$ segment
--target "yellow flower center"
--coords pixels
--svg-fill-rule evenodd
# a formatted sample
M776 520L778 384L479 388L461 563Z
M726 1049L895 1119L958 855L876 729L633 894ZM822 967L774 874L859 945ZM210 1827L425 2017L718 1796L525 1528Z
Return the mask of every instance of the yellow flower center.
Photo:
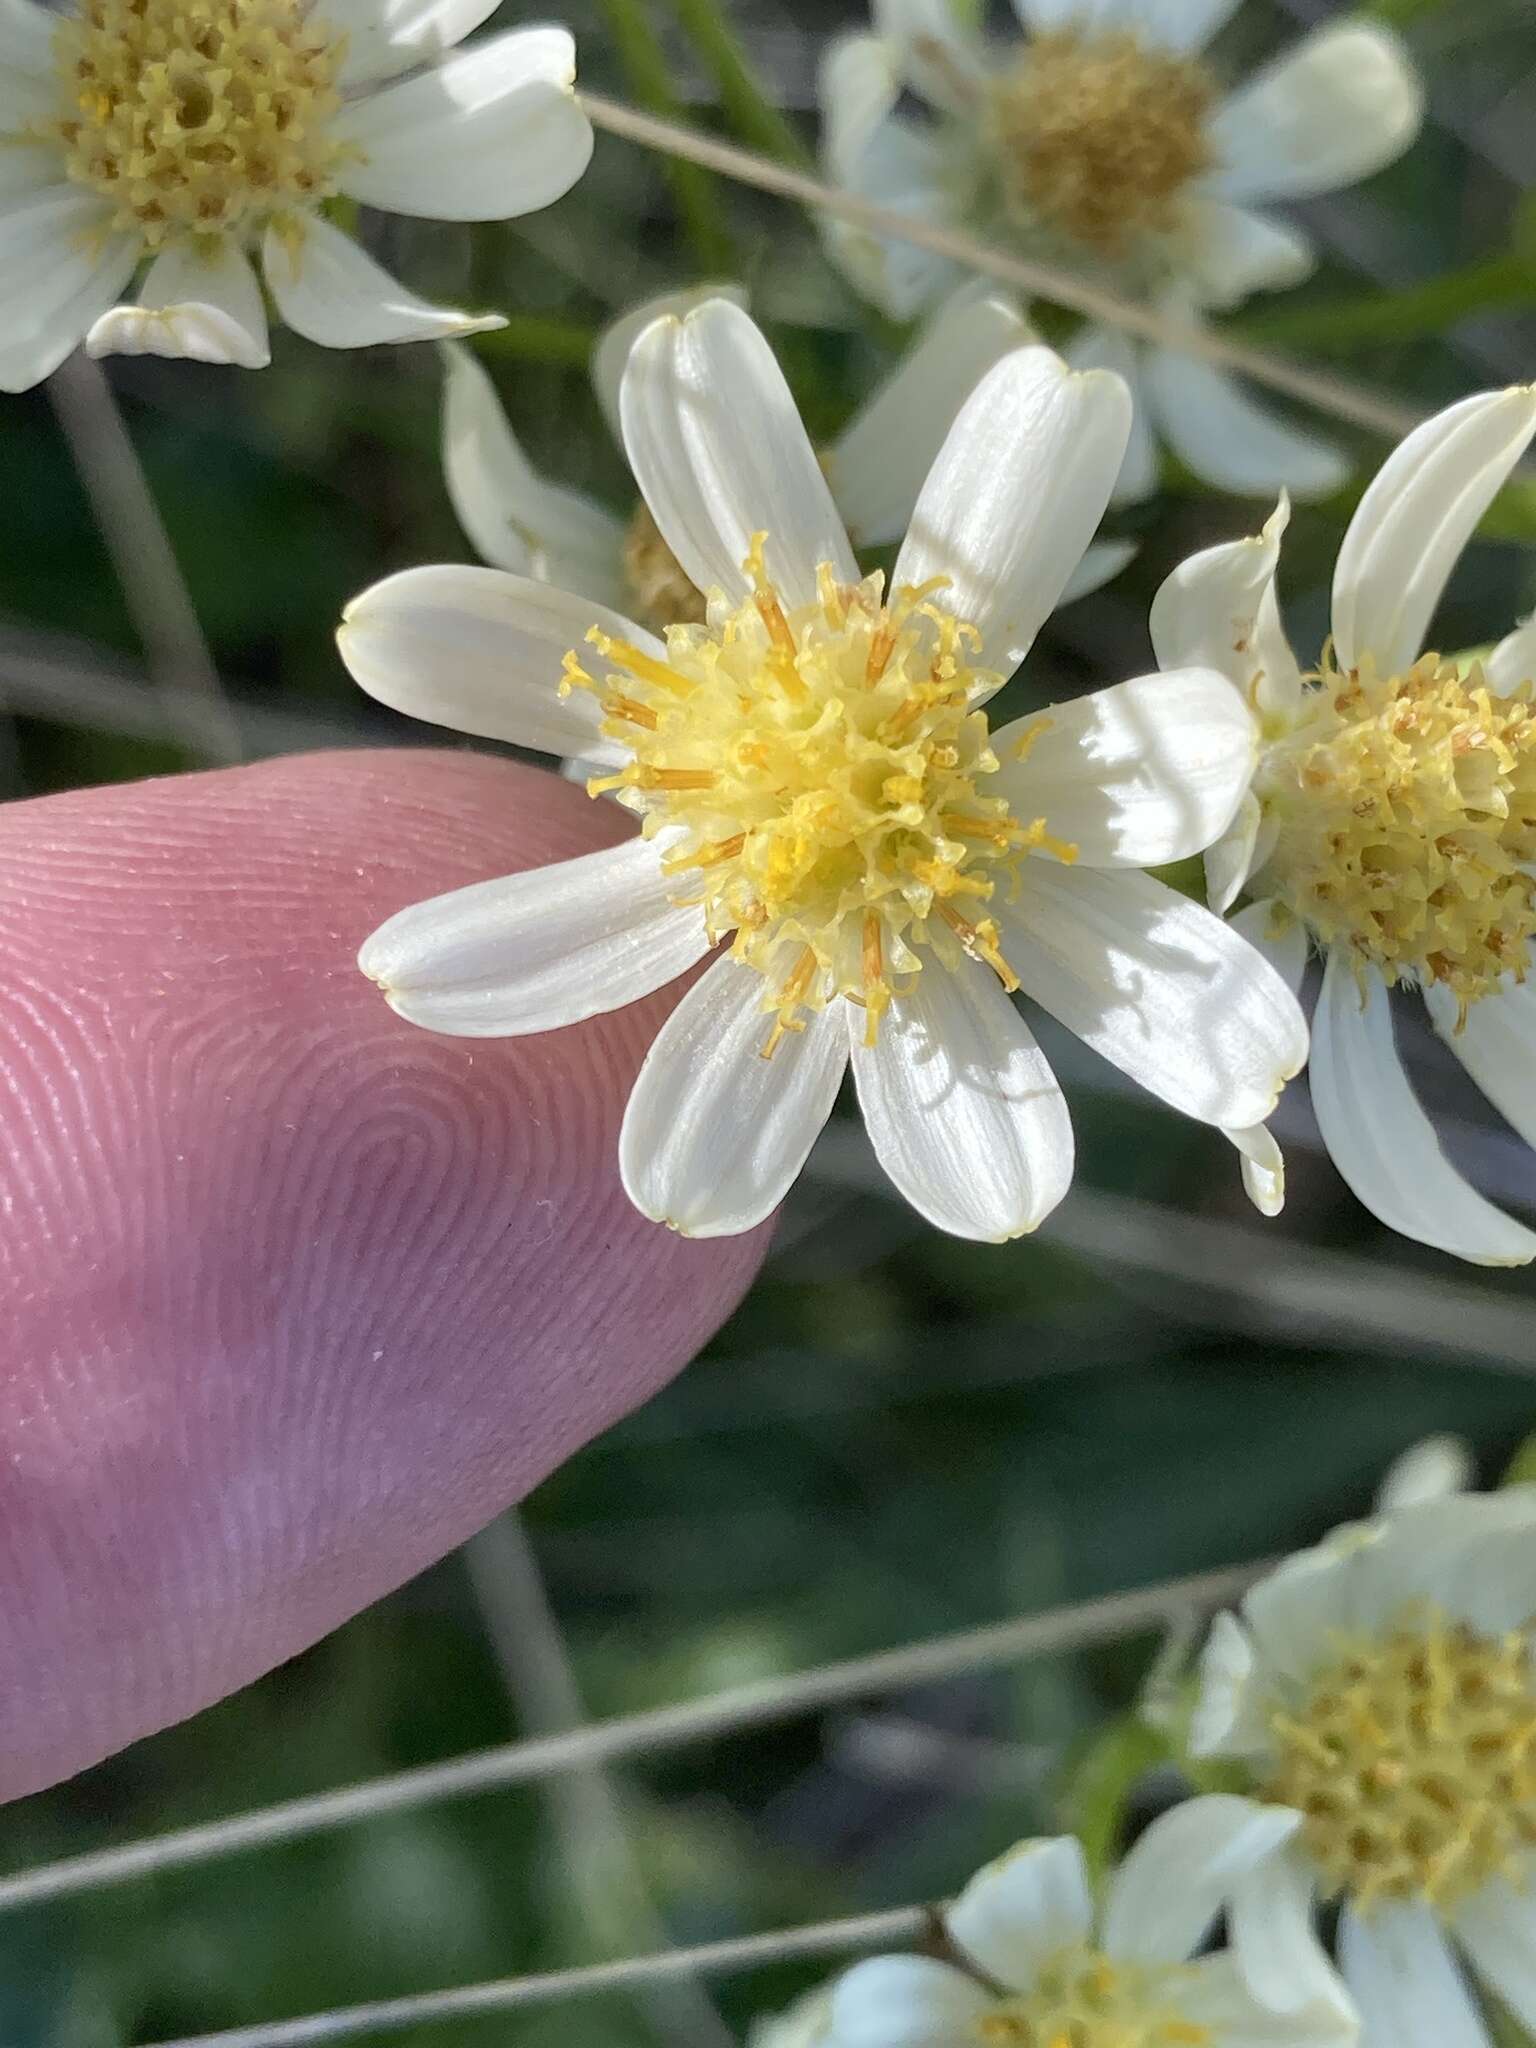
M623 541L623 565L627 586L634 602L636 616L659 632L674 624L702 624L706 616L706 599L686 574L658 528L648 506L641 499L631 518Z
M1497 1639L1482 1636L1432 1610L1408 1615L1388 1633L1350 1643L1315 1676L1305 1705L1270 1717L1281 1761L1265 1795L1304 1813L1300 1841L1320 1871L1328 1896L1345 1893L1362 1908L1377 1900L1423 1900L1443 1911L1498 1875L1517 1877L1536 1841L1536 1688L1532 1688L1532 1636L1525 1630Z
M817 600L790 612L765 573L761 534L745 566L753 592L722 624L669 627L665 662L595 630L587 637L608 669L598 680L570 653L564 686L595 689L607 714L603 729L632 752L626 768L588 784L594 794L611 789L643 816L647 835L665 835L664 866L678 881L677 902L702 907L712 938L734 934L733 955L765 976L765 1009L777 1015L764 1051L838 994L866 1007L870 1043L893 992L910 985L928 951L955 964L961 951L988 962L1008 989L1016 987L985 905L1026 854L1042 849L1069 861L1075 850L1048 837L1043 817L1025 825L977 785L999 768L978 703L1001 679L976 664L977 632L929 601L938 584L898 589L887 604L879 574L849 587L822 565Z
M1182 2017L1176 2004L1179 1972L1111 1962L1097 1951L1075 1947L1042 1967L1029 1994L1005 1999L975 2022L975 2039L987 2048L1207 2048L1211 2031Z
M1511 974L1524 978L1536 923L1536 887L1526 869L1536 858L1536 717L1530 684L1506 699L1491 695L1476 664L1465 671L1428 653L1405 674L1381 679L1368 662L1344 675L1325 665L1297 733L1270 753L1263 774L1263 792L1279 833L1266 873L1281 901L1308 926L1324 947L1347 946L1360 967L1375 965L1388 982L1444 983L1465 1009Z
M1174 224L1176 199L1212 162L1205 124L1214 98L1214 81L1201 63L1147 46L1130 30L1087 35L1068 28L1036 36L994 93L993 118L1006 195L1013 207L1110 259L1121 255L1131 236L1168 231Z
M64 108L50 131L66 146L68 175L110 203L112 232L136 232L153 249L174 236L241 232L289 205L312 205L331 193L339 147L327 138L328 119L340 104L334 84L340 45L297 0L83 0L78 14L61 20L56 36Z

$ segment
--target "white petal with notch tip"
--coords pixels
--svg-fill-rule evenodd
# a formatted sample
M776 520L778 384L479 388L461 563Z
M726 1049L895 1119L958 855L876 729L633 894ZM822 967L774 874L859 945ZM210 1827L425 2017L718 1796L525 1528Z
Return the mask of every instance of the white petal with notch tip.
M1005 798L1021 821L1043 817L1052 836L1073 844L1084 867L1159 866L1204 850L1228 826L1248 787L1258 757L1255 721L1224 677L1209 668L1188 668L1136 678L1014 722L994 733L993 747L1003 765L987 789Z
M331 124L336 140L350 152L338 174L342 191L366 204L417 217L456 221L502 220L519 217L549 205L574 186L589 164L593 146L593 131L573 92L576 47L567 31L552 26L510 30L459 52L426 71L346 105Z
M770 576L790 608L815 600L817 564L829 561L839 581L857 582L858 570L827 484L780 369L766 340L740 306L716 299L681 318L662 318L645 331L630 352L620 388L624 444L644 499L683 570L702 592L717 586L738 602L750 588L742 566L759 531L769 536L764 559Z
M959 1237L996 1244L1035 1230L1069 1190L1075 1150L1066 1102L1043 1054L990 969L966 959L953 972L930 960L908 993L896 997L882 1018L874 1047L864 1045L864 1012L847 1005L854 1075L869 1137L884 1170L915 1209L937 1227Z
M609 763L624 757L621 749L599 732L603 714L595 693L577 688L561 697L562 657L569 649L590 656L583 636L594 625L615 638L628 639L655 656L664 652L651 636L579 595L491 568L435 565L395 573L363 592L349 604L337 635L342 657L354 678L369 694L398 711L467 733L559 755L579 754Z
M892 577L897 586L946 577L938 602L979 629L986 663L1006 677L1018 666L1087 550L1120 470L1131 424L1131 400L1123 381L1105 371L1074 372L1048 348L1032 345L1013 351L989 371L964 404L923 486Z
M840 1000L809 1016L803 1031L785 1034L771 1058L762 1056L774 1021L763 1007L765 983L761 974L726 957L716 961L682 999L653 1044L631 1093L620 1134L619 1165L629 1199L645 1214L695 1238L739 1234L764 1221L786 1196L829 1114L847 1064L847 1045Z
M1336 950L1328 959L1316 1014L1310 1076L1313 1107L1331 1159L1358 1199L1381 1221L1407 1237L1483 1265L1522 1265L1536 1257L1536 1236L1485 1200L1450 1164L1411 1088L1396 1047L1387 991L1375 969L1367 970L1363 990L1344 955Z
M1333 586L1332 619L1337 665L1345 672L1370 654L1384 677L1402 672L1415 661L1449 576L1478 523L1536 432L1536 387L1528 386L1474 396L1449 407L1408 435L1376 474L1351 519L1337 558Z
M474 1037L518 1036L553 1030L623 1007L666 985L705 955L710 944L700 912L674 907L656 843L637 838L572 859L464 888L407 908L380 926L359 951L359 965L383 990L393 1009L411 1022L448 1035Z
M1283 630L1274 591L1282 539L1289 520L1289 504L1284 495L1259 534L1204 550L1182 561L1165 580L1153 600L1148 627L1160 667L1212 667L1226 675L1243 701L1259 713L1289 719L1300 705L1303 684L1300 670Z
M1284 1083L1307 1058L1306 1028L1298 1005L1273 968L1222 921L1160 882L1135 870L1100 871L1062 867L1042 858L1027 862L1016 903L997 896L989 907L1002 929L1002 949L1028 994L1129 1077L1182 1113L1219 1126L1243 1128L1266 1120Z
M137 305L115 307L96 321L87 338L87 352L95 357L115 353L156 355L252 369L264 368L270 361L267 317L259 283L245 253L223 236L210 244L171 244L153 261L140 286Z

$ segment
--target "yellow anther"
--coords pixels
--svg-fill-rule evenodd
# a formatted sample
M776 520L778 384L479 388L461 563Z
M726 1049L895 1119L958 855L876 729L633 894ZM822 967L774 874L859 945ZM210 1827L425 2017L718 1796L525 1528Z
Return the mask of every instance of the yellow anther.
M64 146L66 175L109 203L108 232L135 235L152 249L172 240L249 231L311 208L334 192L343 150L331 137L331 118L341 106L336 80L343 42L297 0L91 0L56 26L60 113L43 130Z
M692 684L666 663L659 660L627 641L611 637L598 628L592 627L585 638L605 659L616 663L633 678L680 696L691 694Z

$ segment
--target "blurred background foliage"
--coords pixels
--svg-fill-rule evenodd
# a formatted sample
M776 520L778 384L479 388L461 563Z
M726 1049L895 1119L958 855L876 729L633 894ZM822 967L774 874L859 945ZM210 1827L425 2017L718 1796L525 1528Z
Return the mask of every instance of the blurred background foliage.
M877 1186L848 1126L834 1126L751 1299L681 1382L546 1483L516 1525L445 1564L247 1693L0 1818L0 1859L8 1868L502 1742L535 1725L567 1650L588 1713L616 1715L769 1674L1296 1545L1366 1505L1385 1462L1430 1429L1461 1432L1490 1480L1536 1420L1530 1274L1480 1274L1388 1238L1354 1205L1316 1149L1304 1099L1286 1102L1292 1205L1271 1227L1244 1209L1234 1161L1218 1139L1118 1090L1109 1071L1046 1027L1080 1127L1079 1190L1037 1242L993 1250L938 1239ZM1144 1638L689 1748L618 1772L611 1801L588 1781L486 1795L0 1920L0 2041L8 2048L105 2048L642 1949L944 1894L1019 1834L1080 1824L1101 1844L1167 1786L1125 1718L1157 1645ZM120 362L111 373L249 754L355 742L455 744L365 703L340 670L330 632L346 598L394 566L465 557L437 464L439 363L428 348L331 356L281 333L267 375ZM421 290L511 311L512 327L481 344L534 461L628 509L629 487L585 374L591 338L636 297L711 274L745 280L817 435L833 433L900 344L850 300L801 215L604 138L589 179L550 212L504 228L367 222L378 253ZM1536 23L1527 0L1376 0L1407 36L1429 81L1432 121L1418 148L1367 185L1301 209L1325 256L1305 290L1244 309L1235 332L1333 365L1419 408L1531 374L1536 341ZM11 797L201 765L146 659L52 395L6 400L0 524L0 791ZM571 9L589 83L785 156L809 154L816 55L852 9L784 0L585 0ZM1192 549L1255 527L1265 508L1214 499L1173 473L1159 499L1114 522L1142 546L1128 574L1051 622L1015 700L1045 701L1149 666L1145 607L1165 572ZM815 1977L783 1966L678 1998L597 2001L412 2033L411 2048L719 2043ZM1486 641L1536 603L1536 490L1516 484L1455 582L1440 644ZM1419 1030L1410 1057L1464 1164L1499 1199L1536 1209L1533 1163ZM1322 638L1328 572L1354 493L1299 512L1286 545L1285 599L1299 646ZM1248 0L1219 51L1239 70L1331 10L1316 0ZM504 1625L530 1615L527 1537L555 1627ZM1353 436L1365 474L1384 450Z

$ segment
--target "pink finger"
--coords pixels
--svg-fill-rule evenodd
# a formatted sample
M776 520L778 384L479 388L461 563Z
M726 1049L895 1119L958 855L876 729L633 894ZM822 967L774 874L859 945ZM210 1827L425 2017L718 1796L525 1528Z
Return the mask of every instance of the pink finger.
M358 942L389 912L446 888L577 853L623 832L621 817L549 775L464 753L335 754L21 803L0 811L0 1663L0 1798L33 1790L205 1705L297 1651L446 1551L672 1375L729 1312L760 1260L765 1236L692 1244L641 1219L624 1200L614 1163L627 1089L669 997L548 1036L499 1043L440 1039L397 1020L353 965Z

